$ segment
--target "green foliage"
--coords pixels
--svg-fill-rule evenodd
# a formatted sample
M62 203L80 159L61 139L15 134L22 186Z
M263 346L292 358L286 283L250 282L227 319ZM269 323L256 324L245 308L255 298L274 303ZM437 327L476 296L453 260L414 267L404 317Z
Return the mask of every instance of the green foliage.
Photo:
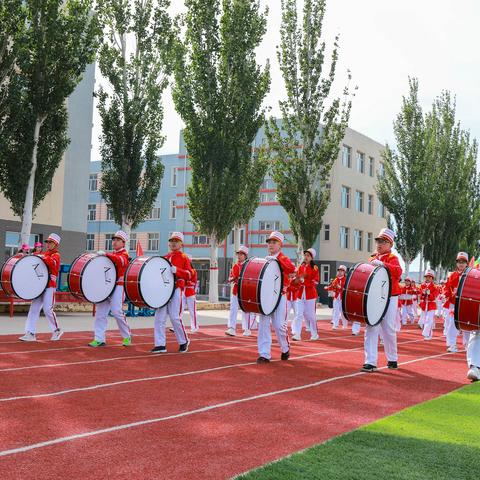
M164 142L161 132L163 120L162 94L168 84L168 78L171 68L171 56L174 34L172 21L167 12L169 1L137 0L131 2L124 0L101 0L96 4L104 35L99 54L100 71L110 84L110 89L100 88L97 94L102 125L101 150L103 175L101 193L112 209L115 220L118 224L133 228L147 217L158 194L164 169L157 152ZM130 53L128 46L130 40L134 45Z
M344 99L336 98L328 101L334 80L338 57L338 36L335 40L329 68L325 70L326 45L322 38L322 29L326 6L325 0L305 0L301 26L297 18L297 0L282 0L282 13L281 40L278 57L287 93L287 100L279 102L282 118L281 125L273 119L269 120L266 131L273 162L273 177L277 185L277 198L288 214L291 227L300 250L311 247L321 229L322 219L329 202L329 192L326 187L332 166L339 152L340 144L347 126L351 108L351 102L348 86L344 90Z
M185 19L186 31L184 40L178 40L173 95L176 108L186 125L184 136L192 170L192 182L188 189L188 203L193 222L199 230L219 240L225 238L234 225L247 221L252 215L259 202L258 191L266 171L266 162L261 156L253 155L251 144L264 120L264 113L261 106L269 87L270 78L268 65L263 71L256 63L255 51L261 41L266 29L266 15L260 12L259 1L252 0L186 0L185 4L188 10Z

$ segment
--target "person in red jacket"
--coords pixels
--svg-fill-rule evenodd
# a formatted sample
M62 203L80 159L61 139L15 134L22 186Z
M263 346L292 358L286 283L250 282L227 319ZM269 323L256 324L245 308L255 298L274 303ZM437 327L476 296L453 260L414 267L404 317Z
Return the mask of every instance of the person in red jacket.
M191 333L199 332L199 327L197 319L196 302L196 293L197 283L198 279L197 272L192 265L192 275L191 279L186 282L185 292L184 299L184 308L188 309L190 316L190 323ZM191 255L187 254L190 263L192 259Z
M112 243L113 251L107 253L101 250L96 253L99 255L104 255L111 259L116 266L117 274L116 285L112 294L106 300L96 305L96 315L94 329L94 340L88 344L91 347L101 347L106 345L106 340L105 336L108 322L108 315L110 311L116 321L122 337L122 345L127 347L131 345L131 331L123 311L124 291L124 275L129 263L129 256L125 246L128 240L127 234L120 230L115 233L112 238Z
M362 371L369 372L375 371L377 367L378 351L378 342L379 334L381 334L383 341L385 354L387 358L387 367L390 369L398 369L397 337L395 329L398 304L398 297L401 291L399 283L402 275L402 270L397 256L391 251L393 246L395 235L393 231L388 228L383 228L375 239L376 245L376 251L370 259L370 263L376 266L382 266L388 269L391 279L391 295L389 305L386 313L382 321L377 326L366 325L365 330L365 340L364 344L365 352L365 363L362 368Z
M337 275L325 289L326 290L333 295L332 329L335 330L339 327L340 320L342 320L342 324L344 329L348 327L348 323L343 315L342 310L342 303L343 291L346 280L346 273L347 269L345 265L340 265L337 270ZM355 325L359 322L354 322Z
M289 319L290 314L293 310L293 317L291 320L291 324L292 340L300 340L300 337L302 325L302 318L298 316L297 312L299 312L297 308L299 299L298 300L299 290L299 282L295 279L293 279L288 286L286 291L287 313L287 324Z
M171 271L176 277L176 282L174 294L168 303L164 307L156 309L154 324L154 340L155 344L151 352L155 354L166 353L166 333L165 335L167 315L169 316L172 324L177 341L179 345L179 352L182 353L188 352L189 340L182 321L182 298L187 282L192 281L193 273L190 261L187 255L182 252L184 237L183 233L179 232L174 232L170 235L169 242L170 252L164 256L172 264Z
M416 294L416 290L414 286L412 286L412 280L408 277L406 277L404 287L403 285L401 293L402 305L402 311L401 316L403 325L406 325L410 319L410 323L414 323L415 314L414 311L414 297Z
M32 252L34 255L38 255L42 254L43 250L43 246L41 242L35 242L34 247L34 251Z
M438 288L433 282L435 274L433 270L429 269L425 271L424 280L420 287L420 308L422 312L423 324L423 329L422 334L425 340L430 340L433 338L433 334L435 319L435 312L437 307L436 300L439 293Z
M46 290L37 298L33 300L30 306L25 328L25 335L19 338L23 341L36 341L36 327L42 307L52 332L51 341L58 341L63 334L58 324L56 315L54 311L56 283L60 266L60 255L58 248L61 239L59 235L53 233L46 239L47 250L43 253L42 258L49 268L50 278Z
M277 339L280 345L281 353L281 360L288 360L290 354L289 350L290 348L288 339L287 326L286 292L295 271L295 266L292 262L281 250L284 240L284 236L281 232L275 231L269 235L267 240L268 250L267 261L275 259L280 263L283 277L283 289L278 306L271 315L260 315L258 331L258 347L259 357L256 359L258 364L270 362L271 356L271 323L275 331Z
M306 324L311 336L310 340L314 341L319 339L316 318L316 310L317 288L319 281L319 273L318 268L313 261L316 255L315 249L311 248L304 252L304 260L298 268L295 279L298 281L297 306L297 318L301 319L305 317ZM295 340L301 340L301 322L296 329L296 335L292 338Z
M241 245L236 253L237 258L237 262L232 265L228 281L232 285L230 297L230 306L229 317L227 327L225 334L229 336L236 336L236 331L237 317L239 308L238 297L238 283L241 270L243 265L247 259L249 252L248 247ZM244 336L251 336L250 323L250 317L255 315L242 311L242 327Z

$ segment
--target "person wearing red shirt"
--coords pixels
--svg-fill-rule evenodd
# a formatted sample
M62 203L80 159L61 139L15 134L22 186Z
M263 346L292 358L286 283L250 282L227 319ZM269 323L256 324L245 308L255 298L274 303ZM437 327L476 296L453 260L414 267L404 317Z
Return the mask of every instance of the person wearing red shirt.
M402 304L401 309L401 316L402 324L405 325L409 322L407 321L410 320L410 323L414 323L414 318L415 318L413 306L414 302L414 297L416 294L416 289L412 286L412 282L410 278L406 276L404 285L402 288L400 296Z
M298 319L298 309L297 309L299 289L299 280L293 279L288 286L286 291L287 313L287 322L288 322L290 314L293 310L293 317L291 320L291 324L292 340L301 340L300 336L302 324L302 318Z
M297 313L296 320L299 318L300 322L296 321L295 330L296 335L292 338L295 340L301 340L301 321L304 316L307 328L310 332L311 336L310 340L314 341L319 339L316 318L316 310L317 288L319 281L319 273L318 268L313 261L316 255L315 249L311 248L304 252L304 260L298 268L295 279L297 280L298 289L297 298Z
M281 360L288 360L290 355L287 328L287 319L286 292L291 280L295 275L295 265L281 250L284 240L284 236L281 232L272 231L267 240L268 250L267 261L276 259L280 263L283 277L283 289L278 306L271 315L260 315L258 331L258 347L259 357L256 359L258 364L270 362L271 356L271 323L275 331L277 339L280 345L281 353Z
M433 333L435 320L436 300L439 293L438 288L433 282L435 274L433 270L429 269L425 271L424 280L420 287L420 308L422 312L423 326L422 334L425 340L431 340L433 337Z
M197 283L198 279L197 272L192 265L192 275L191 279L186 282L185 292L184 297L184 302L183 306L184 310L188 309L190 316L190 323L191 333L199 332L199 327L197 319L196 302L196 293ZM192 255L186 254L190 262L192 261Z
M179 347L179 352L184 353L188 351L189 341L182 320L182 296L187 282L192 281L193 273L190 261L187 255L182 252L184 237L183 233L179 232L174 232L170 235L169 242L170 252L164 256L172 264L171 271L176 277L176 287L173 295L169 302L164 307L156 309L154 324L154 338L155 344L151 352L155 354L166 353L166 320L169 315Z
M105 255L115 264L117 272L116 286L112 294L105 300L97 304L96 309L96 315L94 329L94 340L88 344L91 347L101 347L106 345L106 331L108 323L108 315L110 311L115 319L123 340L122 345L127 347L131 345L131 331L123 310L124 292L124 275L129 263L129 256L125 246L128 240L127 234L123 231L119 230L112 236L112 243L113 251L107 253L101 250L96 253L99 255Z
M395 327L398 304L398 297L401 291L399 283L402 275L402 270L397 256L391 252L393 246L395 235L393 231L388 228L383 228L375 239L376 243L376 251L370 259L370 263L376 266L382 266L388 269L391 279L391 295L389 305L386 313L382 321L377 326L366 325L364 346L365 350L365 363L362 368L362 371L369 372L375 371L377 367L378 351L378 342L379 334L381 334L383 341L385 354L387 358L387 367L390 369L398 369L397 337Z
M229 317L227 327L225 334L229 336L236 336L236 331L237 317L239 308L238 299L238 284L240 273L244 264L247 259L249 251L248 247L241 245L236 253L237 258L237 262L232 265L228 281L232 285L230 297L230 306ZM250 325L250 317L254 315L242 311L242 327L244 336L251 336Z
M61 239L59 235L51 233L46 241L47 249L42 255L43 260L48 265L50 277L47 287L42 295L32 301L29 310L25 328L25 334L19 339L23 341L36 341L36 327L42 308L48 321L52 333L51 340L58 341L63 334L58 324L56 315L54 311L56 284L61 260L58 248Z
M346 280L346 271L347 269L345 265L340 265L337 270L337 277L324 289L333 294L333 306L332 319L333 323L332 328L334 330L338 329L341 318L342 324L344 329L348 327L348 323L343 315L342 310L342 303L343 291Z
M42 248L43 246L41 242L35 242L34 247L34 251L32 252L34 255L38 255L42 254Z

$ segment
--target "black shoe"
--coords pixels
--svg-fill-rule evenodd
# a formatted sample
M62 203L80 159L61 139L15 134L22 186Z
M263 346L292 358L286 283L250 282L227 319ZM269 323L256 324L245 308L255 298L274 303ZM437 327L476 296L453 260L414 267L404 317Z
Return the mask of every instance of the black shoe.
M398 365L397 361L388 361L387 366L388 369L398 369Z
M151 353L157 354L166 353L167 353L167 351L166 346L155 346L152 350L151 348Z
M375 371L377 367L373 365L369 364L364 364L361 370L362 372L366 372L371 373Z
M270 360L264 357L261 356L257 358L256 362L257 364L268 363L270 362Z
M290 353L289 351L285 352L282 352L281 355L281 360L285 361L289 359Z
M180 345L179 348L178 352L183 353L184 353L188 351L189 341L188 341L185 343Z
M174 328L171 328L170 326L169 330L170 332L174 332Z

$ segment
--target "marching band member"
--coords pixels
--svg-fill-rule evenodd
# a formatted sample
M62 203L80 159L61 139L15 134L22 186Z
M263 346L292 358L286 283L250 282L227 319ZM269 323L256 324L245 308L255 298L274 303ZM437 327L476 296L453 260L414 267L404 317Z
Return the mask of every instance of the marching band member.
M60 268L60 255L57 249L61 239L59 235L51 233L46 241L47 249L43 255L43 259L49 269L50 277L46 290L37 298L32 301L28 314L25 329L26 334L19 339L23 341L36 341L36 327L42 307L52 332L51 341L57 341L62 337L63 333L58 324L56 315L53 309L55 302L55 293L58 273Z
M412 323L416 323L415 322L418 318L418 300L419 290L415 282L412 278L411 283L413 298L413 309L414 319Z
M411 279L408 277L405 278L405 283L402 289L403 300L402 301L402 315L401 313L402 320L402 324L405 325L409 322L407 321L410 320L410 323L414 323L414 319L415 317L413 307L413 298L415 294L415 291L412 285Z
M465 252L458 252L456 260L456 265L457 269L449 275L443 289L446 300L444 304L445 331L446 339L447 351L454 352L458 352L457 343L457 337L459 333L455 325L454 318L454 314L455 298L460 278L467 267L468 259L468 254Z
M298 291L299 283L297 279L293 279L287 288L286 294L287 308L287 323L289 318L290 312L293 311L293 317L291 320L291 324L292 340L301 340L301 330L302 322L297 322Z
M422 334L425 340L431 340L433 337L433 333L435 320L436 298L438 294L438 290L433 281L435 273L431 269L427 269L424 276L425 281L420 285L420 295L421 299L420 308L423 313L423 329Z
M398 369L397 338L395 328L395 323L398 304L398 296L400 292L400 287L399 283L402 274L402 270L398 258L391 250L393 246L395 235L393 231L388 228L383 228L375 239L376 243L376 251L369 260L372 264L378 266L383 266L388 269L391 279L391 295L388 309L382 321L377 326L366 325L364 346L365 352L365 363L361 370L365 372L372 372L376 370L377 366L379 333L381 333L383 340L385 354L388 362L386 366L390 369Z
M237 258L237 262L232 265L228 282L234 285L233 286L230 297L230 310L229 314L228 327L224 334L231 336L236 336L236 330L237 316L239 308L238 299L238 282L241 270L243 265L247 259L249 251L248 247L241 245L236 253ZM250 315L242 310L242 320L243 336L251 336L250 326Z
M283 289L278 306L274 312L270 315L260 315L260 320L258 330L258 345L259 357L256 359L258 364L270 362L271 356L271 330L270 321L275 331L277 339L280 345L281 351L281 360L288 360L290 355L287 329L286 300L285 294L291 279L294 277L295 267L292 262L281 250L284 240L284 236L281 232L272 231L267 240L268 255L265 260L270 260L277 259L281 266L283 277Z
M197 271L192 267L192 276L190 280L186 281L184 300L185 301L184 305L188 309L190 316L190 321L191 333L199 332L199 327L197 319L196 300L196 290L198 277L197 276ZM186 254L191 263L192 257L193 256Z
M345 274L346 272L346 266L340 265L337 271L336 278L324 289L334 294L333 301L333 305L332 320L333 322L332 329L335 330L337 329L341 318L343 322L342 306L341 301L342 303L343 289L345 284L346 278Z
M32 252L34 255L38 255L42 254L43 246L41 242L35 242L34 247L34 251Z
M96 253L99 255L105 255L115 264L117 271L116 285L112 294L105 300L97 305L96 310L96 315L94 327L94 340L88 344L91 347L101 347L106 345L105 337L108 321L108 314L111 312L116 321L123 340L122 341L122 346L131 346L131 331L123 311L124 291L124 275L129 263L129 256L125 246L128 240L127 235L124 231L118 230L112 238L112 242L113 252L106 253L102 249Z
M181 316L182 312L182 299L183 291L187 282L192 280L192 269L189 258L182 251L184 236L182 232L173 232L170 236L169 243L170 252L164 256L172 264L171 271L176 277L176 287L173 295L169 302L164 307L156 309L154 324L154 338L155 344L151 352L155 354L167 353L165 332L167 315L170 317L176 338L179 345L179 352L182 353L188 352L189 340L184 327Z
M467 373L467 378L471 380L472 382L480 380L480 329L475 331L470 331L469 339L467 347L467 363L469 369Z
M17 254L24 254L26 255L30 253L30 246L27 244L22 244L20 248L18 250Z
M304 252L304 260L298 268L296 275L298 282L297 318L301 319L304 315L306 324L310 331L311 335L310 340L314 341L319 339L317 327L316 312L317 286L319 282L319 274L318 267L314 264L313 259L316 255L315 249L311 248ZM300 336L301 328L301 323L296 325L296 331L300 330L296 339Z

